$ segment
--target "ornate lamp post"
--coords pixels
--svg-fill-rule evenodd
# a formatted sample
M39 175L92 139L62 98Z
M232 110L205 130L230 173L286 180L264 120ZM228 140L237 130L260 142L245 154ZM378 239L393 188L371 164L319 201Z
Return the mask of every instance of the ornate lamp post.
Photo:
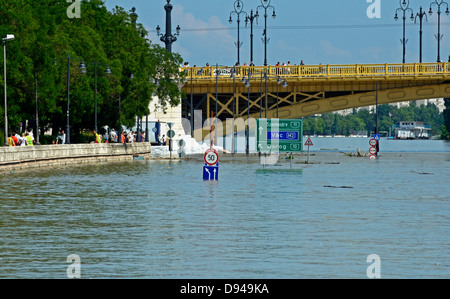
M438 51L437 62L441 62L440 55L440 41L441 41L443 37L444 36L440 34L440 16L442 11L441 10L441 6L446 5L447 7L445 12L447 16L450 13L448 3L442 0L434 0L430 5L429 15L431 16L432 14L432 6L435 5L438 7L438 12L437 10L438 18L438 33L436 36L438 43Z
M233 20L232 19L232 14L236 14L237 16L237 20L236 20L238 25L237 28L237 43L235 43L235 44L237 48L237 63L240 64L240 49L242 45L240 41L240 15L244 13L247 17L247 13L243 10L243 2L240 0L236 0L234 3L234 10L230 12L229 23L231 24Z
M85 73L85 71L86 67L81 59L72 57L68 54L67 58L61 58L63 59L67 59L67 115L66 136L66 144L70 144L70 72L71 60L77 60L81 61L79 67L78 67L81 73ZM56 66L57 62L55 59L55 64Z
M276 17L275 11L275 7L271 5L270 6L271 0L260 0L262 4L257 7L257 13L259 16L258 12L259 8L264 9L265 15L264 13L265 23L265 27L262 40L264 44L264 66L267 66L267 46L269 42L270 39L267 38L267 16L268 18L267 11L268 9L272 9L273 11L272 17L275 19Z
M277 110L276 115L277 117L275 118L279 118L279 87L281 84L283 88L287 88L288 86L288 84L286 80L284 78L284 82L280 76L277 76L277 95L276 112Z
M174 34L171 33L172 29L171 20L171 12L173 8L173 4L170 4L170 0L167 0L167 4L163 7L166 11L166 32L164 35L160 33L161 29L159 25L158 25L156 29L158 37L159 36L161 36L160 40L165 43L167 52L172 52L172 43L176 41L177 41L177 36L179 36L181 29L179 25L176 28L176 33Z
M253 23L255 20L257 24L258 22L258 17L259 17L258 13L254 14L252 9L249 17L248 15L245 20L246 26L247 26L250 21L251 32L250 30L250 63L253 63Z
M423 19L425 16L425 20L428 21L427 17L426 12L422 10L422 7L420 7L420 9L419 13L417 13L415 18L415 22L417 22L417 18L419 18L420 22L420 28L419 35L420 39L419 50L419 62L422 63L422 38L423 32L422 28L423 23Z
M4 51L4 107L4 114L5 112L4 119L4 123L5 144L7 147L8 143L8 125L7 106L7 89L6 70L6 41L15 39L14 35L7 34L2 38Z
M410 11L411 13L411 20L414 20L414 16L413 11L409 6L409 0L400 0L400 6L401 7L397 8L396 13L394 18L397 22L398 18L398 11L402 11L403 13L403 38L401 41L403 45L403 63L406 63L406 45L407 41L405 35L406 31L405 26L406 28L406 12Z
M249 155L249 145L250 121L250 89L251 85L250 81L252 76L251 72L249 70L248 78L243 77L242 81L245 86L246 87L247 87L248 94L247 103L247 121L246 140L246 155Z
M109 66L99 63L96 61L92 64L94 64L95 88L95 97L94 110L95 118L94 129L97 133L98 132L98 128L97 123L98 123L97 118L98 113L97 112L97 82L98 72L97 70L99 65L106 67L104 74L106 75L110 75L112 73L110 68L109 67ZM86 65L82 62L81 61L80 67L81 73L86 74Z

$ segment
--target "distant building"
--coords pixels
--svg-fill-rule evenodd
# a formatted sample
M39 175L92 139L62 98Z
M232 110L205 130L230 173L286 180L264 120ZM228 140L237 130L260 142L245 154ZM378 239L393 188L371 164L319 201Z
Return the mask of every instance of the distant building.
M431 135L431 127L427 125L423 122L415 121L401 121L396 124L394 130L394 136L392 136L396 139L430 139Z

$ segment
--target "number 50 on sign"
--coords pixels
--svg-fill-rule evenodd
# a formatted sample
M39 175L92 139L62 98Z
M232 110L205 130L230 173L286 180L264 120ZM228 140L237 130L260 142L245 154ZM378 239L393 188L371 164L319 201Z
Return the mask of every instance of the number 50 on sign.
M219 160L219 156L217 152L218 151L212 150L208 150L205 152L204 159L205 163L208 165L212 166L217 164Z

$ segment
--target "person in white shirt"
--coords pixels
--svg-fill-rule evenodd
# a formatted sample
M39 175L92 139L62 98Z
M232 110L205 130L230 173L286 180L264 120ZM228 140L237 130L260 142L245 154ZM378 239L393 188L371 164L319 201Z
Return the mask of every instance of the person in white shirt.
M113 128L111 131L111 136L110 134L111 140L112 143L116 143L118 141L117 138L117 134Z
M27 146L27 140L25 134L26 133L22 133L21 141L20 146Z
M56 142L56 144L65 144L66 138L66 136L63 129L60 134L58 136Z

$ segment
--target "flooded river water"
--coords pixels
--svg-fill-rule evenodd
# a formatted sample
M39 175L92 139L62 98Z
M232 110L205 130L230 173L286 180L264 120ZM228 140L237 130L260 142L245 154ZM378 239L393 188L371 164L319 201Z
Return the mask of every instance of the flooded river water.
M350 157L345 154L359 148L364 151L369 149L368 138L313 138L314 145L311 149L310 164L305 164L306 156L295 156L292 164L282 156L277 164L263 167L257 155L221 155L219 182L203 182L202 177L202 155L179 161L137 161L51 168L16 172L0 176L0 278L67 278L68 255L80 257L81 278L220 278L228 279L249 278L367 278L368 256L375 254L381 259L381 278L450 278L450 144L442 141L409 141L381 140L379 159L372 161L367 158Z

